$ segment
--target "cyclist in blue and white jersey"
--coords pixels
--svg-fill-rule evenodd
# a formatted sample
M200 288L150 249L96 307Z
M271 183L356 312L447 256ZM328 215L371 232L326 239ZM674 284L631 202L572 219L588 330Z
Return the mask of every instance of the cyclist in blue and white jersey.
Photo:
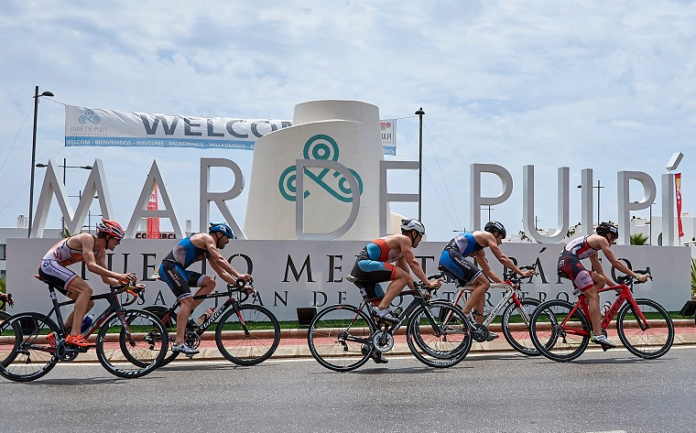
M204 299L194 300L190 287L200 287L194 295L205 295L211 293L216 287L215 278L185 269L193 264L206 259L216 273L228 284L235 284L238 279L248 282L252 280L251 276L247 274L242 274L235 270L227 260L220 254L219 249L223 249L231 240L236 238L231 228L224 223L211 223L208 234L202 233L192 234L179 242L174 248L163 260L158 271L160 279L168 285L181 304L176 319L177 326L176 339L171 349L174 352L181 352L187 354L196 354L200 350L188 346L184 341L184 335L188 320L193 311Z
M490 280L496 283L504 282L490 267L486 259L484 249L489 248L498 261L505 267L525 278L534 275L532 270L521 271L498 247L506 236L506 230L502 223L495 221L490 221L485 226L483 231L476 231L461 233L453 238L444 249L440 257L439 266L444 268L457 277L459 286L467 286L471 290L471 295L462 309L463 313L474 323L483 323L483 312L486 293L490 287ZM489 331L489 341L497 338L498 334ZM478 267L466 258L473 257Z

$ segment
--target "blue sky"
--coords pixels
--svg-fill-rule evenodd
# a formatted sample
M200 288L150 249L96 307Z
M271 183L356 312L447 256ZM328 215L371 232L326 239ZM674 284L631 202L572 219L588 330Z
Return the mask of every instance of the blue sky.
M17 215L28 213L34 85L53 92L56 97L42 100L39 108L37 162L66 158L69 166L91 164L96 157L104 160L116 218L127 224L152 161L156 157L180 218L198 221L198 165L200 157L228 157L240 165L249 181L253 152L240 150L135 149L64 147L64 109L60 103L118 110L204 116L291 119L296 103L324 99L361 100L378 106L382 118L399 118L397 159L414 160L418 158L418 122L413 113L421 107L426 111L424 136L423 221L429 228L429 240L447 240L455 229L469 227L469 172L471 163L500 164L512 174L515 186L511 198L491 211L492 217L503 221L511 233L522 229L522 171L524 165L535 164L539 227L556 227L556 176L559 166L571 167L571 224L580 221L580 170L591 167L602 184L602 219L616 220L616 173L623 170L646 171L658 185L670 155L682 151L684 211L691 210L695 158L691 152L696 122L696 4L682 1L508 1L426 2L404 1L211 1L73 2L5 0L0 23L0 183L0 226L15 226ZM67 191L75 196L87 180L86 170L68 170ZM229 205L243 227L245 194ZM484 194L496 196L501 184L484 180ZM417 179L411 178L402 188L417 192ZM394 208L404 214L416 214L415 206ZM43 169L37 169L37 192L43 178ZM60 225L57 212L48 225ZM538 192L548 186L548 200ZM230 187L220 178L219 190Z

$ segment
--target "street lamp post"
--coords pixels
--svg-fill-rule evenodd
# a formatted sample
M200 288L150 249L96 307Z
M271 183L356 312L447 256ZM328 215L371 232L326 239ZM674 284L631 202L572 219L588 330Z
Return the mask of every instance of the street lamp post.
M599 225L601 221L600 218L600 193L604 186L601 186L601 181L599 180L598 179L596 187L594 184L592 187L593 189L597 189L597 224ZM578 185L577 188L582 188L582 185Z
M422 222L422 137L423 121L423 117L425 114L422 107L414 113L419 116L419 193L418 216L418 220Z
M488 208L488 221L491 221L491 210L494 209L492 210L496 209L491 207L493 206L491 205L481 205L483 206L487 206Z
M67 159L63 157L63 165L58 166L63 168L63 185L66 186L66 172L67 168L78 169L91 170L93 167L89 165L79 166L67 165ZM48 167L48 164L38 163L34 167L43 168ZM65 230L64 219L62 217L62 229Z
M34 182L35 169L36 147L37 124L38 106L39 98L43 96L50 97L55 95L49 91L45 91L39 95L39 86L35 86L34 105L33 133L32 148L30 190L29 213L28 215L29 219L28 233L28 237L30 237L33 217L33 204Z

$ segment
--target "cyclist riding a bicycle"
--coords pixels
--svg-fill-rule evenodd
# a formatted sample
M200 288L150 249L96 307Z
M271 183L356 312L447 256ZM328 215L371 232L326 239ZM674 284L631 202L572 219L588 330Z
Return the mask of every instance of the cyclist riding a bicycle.
M402 290L406 286L415 291L414 281L410 274L410 270L430 289L440 288L441 280L429 281L411 248L417 248L425 233L425 228L422 223L414 219L403 219L401 223L401 234L390 235L374 240L364 247L358 256L350 274L357 279L356 284L365 298L381 298L373 313L382 320L394 323L399 319L393 316L390 304ZM379 283L391 281L385 294Z
M504 282L490 267L486 259L484 249L489 248L498 261L505 267L526 279L534 274L533 270L520 270L498 247L506 236L506 230L502 223L495 221L490 221L485 226L483 231L474 231L461 233L453 238L444 249L440 257L439 266L445 269L457 277L459 286L469 286L471 294L462 310L472 323L483 323L483 312L486 292L490 289L490 280L496 283ZM498 334L489 331L488 341L498 338ZM476 267L467 257L473 257L479 267Z
M70 329L69 334L66 338L66 343L81 347L90 347L90 343L81 335L81 327L84 316L95 305L90 299L94 291L83 279L66 267L76 263L84 262L89 271L101 277L103 282L110 285L133 284L137 281L136 275L132 273L123 274L107 270L106 259L106 250L113 251L120 243L124 236L124 232L121 226L115 221L103 219L97 226L97 236L87 233L81 233L60 241L49 250L43 258L38 272L41 279L52 285L64 295L75 301L73 312L69 315L65 322L66 331ZM146 288L139 284L137 288L141 290Z
M218 250L224 248L230 240L236 238L230 226L224 222L216 223L211 222L208 233L202 233L192 234L179 242L174 248L163 260L158 271L160 279L168 285L181 304L176 320L176 338L171 350L189 355L200 353L197 348L190 347L186 344L184 336L186 327L190 316L193 311L204 299L194 300L191 291L191 287L199 287L195 295L207 295L216 288L215 278L186 269L194 263L207 259L213 269L227 284L235 284L238 279L248 282L252 280L251 275L238 273Z
M616 285L612 278L604 270L598 257L598 251L602 251L607 259L617 270L638 280L643 283L648 279L648 275L639 275L635 273L616 257L610 249L618 238L618 227L612 223L602 222L596 227L596 234L579 237L571 241L563 248L559 257L557 270L560 277L571 280L575 289L574 294L578 296L581 291L585 296L592 326L592 341L606 347L617 347L606 336L601 326L602 316L600 308L600 299L597 291L607 284ZM589 258L593 270L586 270L580 261Z

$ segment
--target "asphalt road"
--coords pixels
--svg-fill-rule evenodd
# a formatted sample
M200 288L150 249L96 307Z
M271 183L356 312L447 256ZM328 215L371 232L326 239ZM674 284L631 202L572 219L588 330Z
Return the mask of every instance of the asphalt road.
M196 361L176 362L141 379L127 380L112 377L98 364L60 364L44 378L31 383L14 383L0 378L0 432L332 432L412 432L596 432L607 431L646 432L692 432L696 423L694 389L696 373L696 347L674 347L664 358L649 361L639 360L623 350L587 352L575 362L560 364L541 358L528 358L512 353L471 355L451 369L437 370L420 365L413 357L392 357L389 364L377 366L371 362L352 373L337 373L324 369L312 359L271 360L254 367L236 367L228 363Z

